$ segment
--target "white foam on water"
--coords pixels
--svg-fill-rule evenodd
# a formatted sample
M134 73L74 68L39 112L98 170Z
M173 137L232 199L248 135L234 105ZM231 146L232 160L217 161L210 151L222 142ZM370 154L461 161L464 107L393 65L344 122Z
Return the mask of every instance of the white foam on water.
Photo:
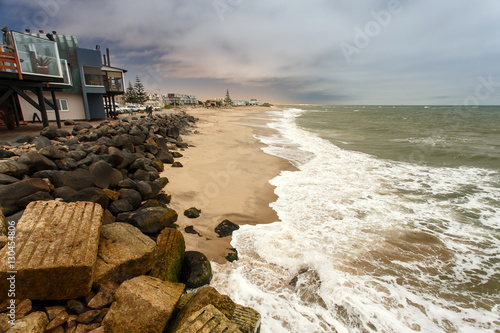
M262 332L491 332L500 326L498 286L491 286L491 281L498 281L498 263L500 259L500 194L498 174L481 169L465 168L435 168L412 164L380 160L366 154L344 150L298 127L294 120L303 110L290 109L270 112L273 121L269 125L281 134L258 138L267 145L263 150L267 153L289 159L300 170L283 172L271 181L279 200L271 204L281 221L265 225L243 226L233 234L232 245L238 249L240 259L230 264L213 264L214 278L212 285L238 303L255 308L262 316Z

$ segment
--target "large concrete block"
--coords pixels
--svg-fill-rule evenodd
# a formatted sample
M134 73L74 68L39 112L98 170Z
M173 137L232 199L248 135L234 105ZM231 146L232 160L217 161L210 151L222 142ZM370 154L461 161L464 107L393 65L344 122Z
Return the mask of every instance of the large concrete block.
M182 233L178 230L171 228L165 228L157 238L157 249L154 266L150 274L151 276L159 278L165 281L175 282L179 282L182 266L184 261L185 247L185 241Z
M133 279L126 281L120 286L115 294L115 301L112 305L102 324L106 332L112 333L133 332L149 333L163 332L164 329L183 291L185 286L179 283L165 282L157 278L146 276L140 276Z
M210 304L191 315L175 333L242 333L236 324L233 323L216 308Z
M117 222L102 226L97 260L94 273L94 284L101 284L110 281L120 283L127 279L142 275L149 271L153 267L156 245L152 239L145 235L137 228L129 224Z
M54 201L40 201L30 203L16 226L15 248L5 247L0 251L0 290L9 290L11 284L6 278L15 275L15 297L20 299L27 298L34 300L54 300L73 299L86 295L90 291L94 266L96 261L103 213L102 207L98 204L87 202L66 203ZM15 252L15 264L8 261ZM0 299L5 299L9 293L1 293Z

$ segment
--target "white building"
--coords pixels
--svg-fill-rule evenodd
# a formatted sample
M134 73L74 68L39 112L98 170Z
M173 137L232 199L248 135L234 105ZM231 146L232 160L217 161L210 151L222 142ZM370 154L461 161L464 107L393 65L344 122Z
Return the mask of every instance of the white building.
M193 95L189 95L174 93L168 93L170 94L166 94L162 95L163 101L166 105L197 105L198 103L198 99Z

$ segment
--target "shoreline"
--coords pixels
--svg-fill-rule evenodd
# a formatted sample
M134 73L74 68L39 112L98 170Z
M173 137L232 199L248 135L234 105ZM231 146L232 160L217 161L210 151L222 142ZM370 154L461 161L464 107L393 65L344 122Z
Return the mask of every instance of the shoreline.
M214 229L221 222L226 219L238 225L270 223L280 220L269 204L277 200L274 187L268 182L283 171L295 169L288 160L267 154L262 151L263 145L254 136L258 127L259 134L270 135L276 131L265 126L269 121L260 115L265 112L274 109L263 107L240 107L228 109L189 109L185 111L190 115L199 118L194 132L183 138L191 147L181 152L184 156L178 159L185 168L166 168L160 176L170 179L164 191L172 196L170 207L178 212L178 224L186 242L186 251L198 251L204 253L210 260L221 264L227 262L226 257L231 251L231 236L219 238ZM183 215L184 211L192 206L202 211L198 218L190 219ZM185 232L187 226L192 226L198 234Z

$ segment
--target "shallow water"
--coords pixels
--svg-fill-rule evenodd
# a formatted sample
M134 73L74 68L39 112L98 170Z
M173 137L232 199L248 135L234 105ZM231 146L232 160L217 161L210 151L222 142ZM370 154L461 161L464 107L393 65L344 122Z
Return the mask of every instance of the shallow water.
M258 138L266 145L264 152L289 159L299 171L286 171L270 181L276 187L277 201L271 204L281 221L266 225L244 226L233 235L233 245L238 249L240 260L231 264L215 265L212 285L241 304L253 307L263 315L263 332L497 332L500 325L500 188L499 109L481 107L474 116L449 107L338 107L326 106L268 112L269 126L280 133Z

